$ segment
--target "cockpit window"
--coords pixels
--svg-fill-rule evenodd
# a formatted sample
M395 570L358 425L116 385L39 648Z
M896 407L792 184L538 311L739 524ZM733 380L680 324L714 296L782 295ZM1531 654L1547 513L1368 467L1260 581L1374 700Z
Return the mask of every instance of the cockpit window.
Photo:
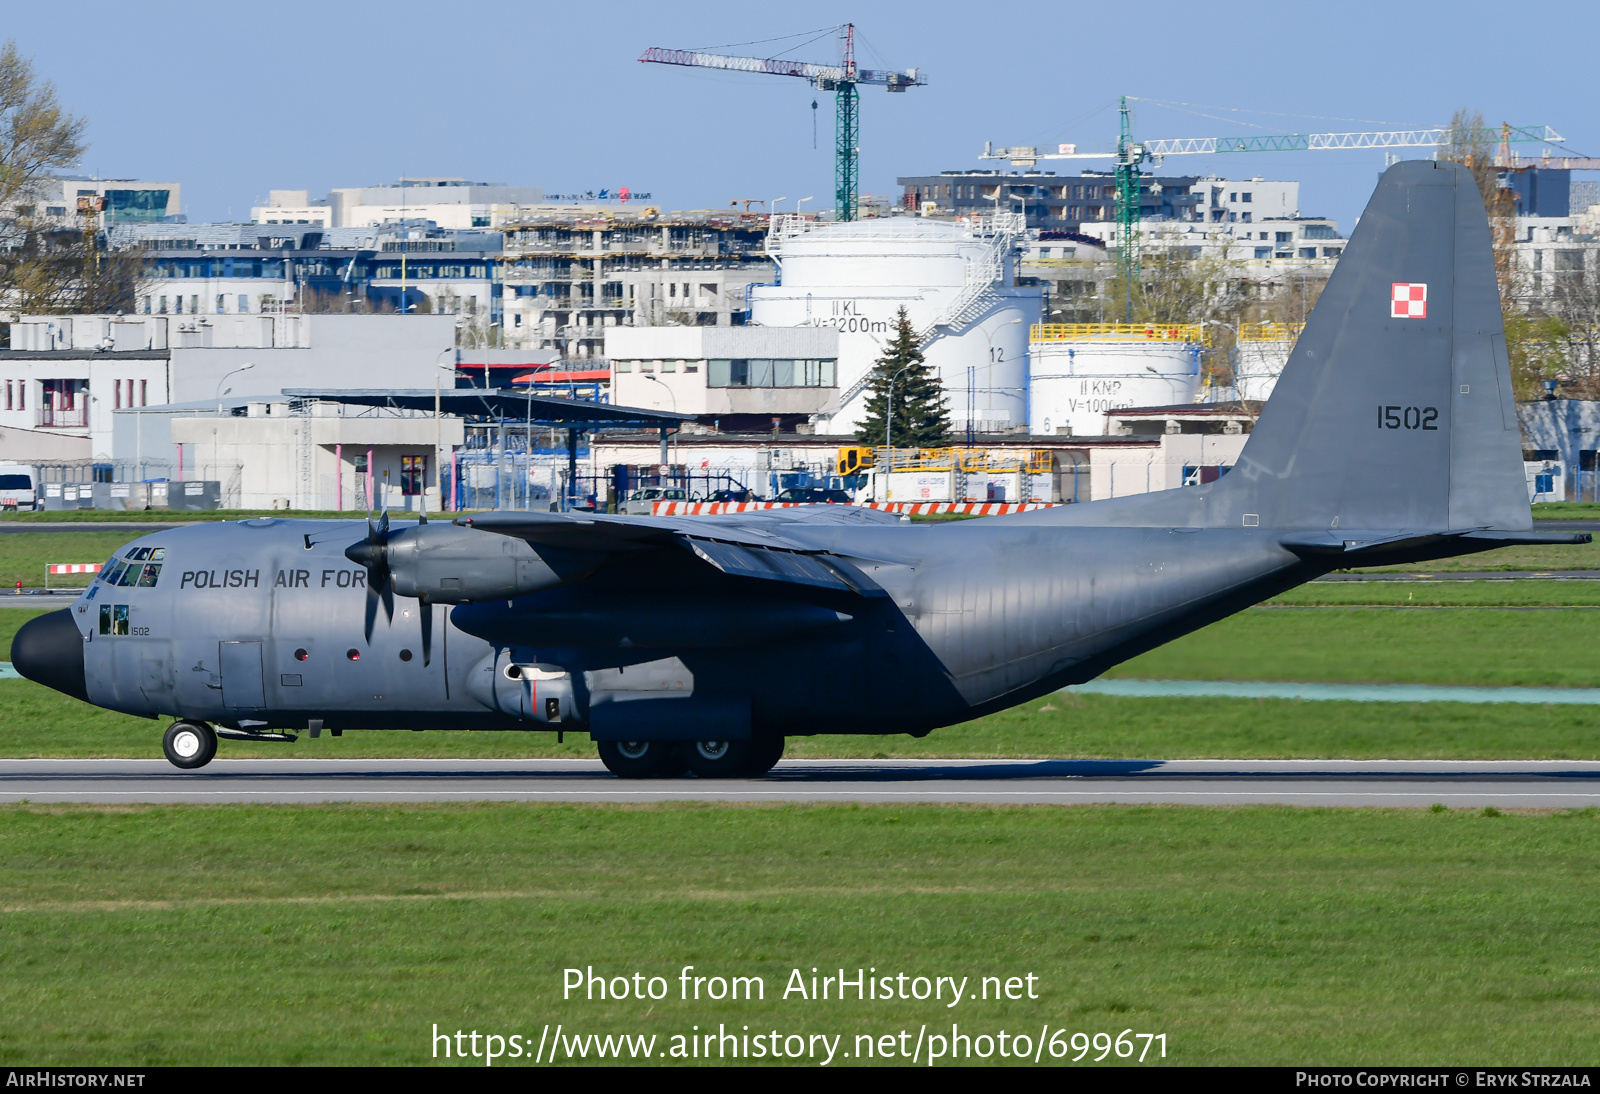
M129 562L119 575L118 585L124 587L133 586L137 583L141 570L141 565L135 562Z
M130 561L141 561L149 558L152 549L147 547L145 548L137 548L131 551L127 557Z
M164 557L164 547L156 547L151 549L149 557L150 561L160 562Z
M103 568L100 576L107 585L116 585L126 564L114 559Z
M162 567L161 563L146 563L142 567L138 580L138 587L155 587Z

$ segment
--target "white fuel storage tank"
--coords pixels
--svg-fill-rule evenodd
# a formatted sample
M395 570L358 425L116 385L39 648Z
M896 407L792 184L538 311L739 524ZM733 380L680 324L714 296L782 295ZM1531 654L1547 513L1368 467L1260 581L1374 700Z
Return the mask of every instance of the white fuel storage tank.
M1041 316L1043 289L1014 286L1014 245L1023 228L1021 216L1002 214L953 222L911 217L890 217L819 226L796 217L775 217L767 247L779 266L779 284L751 288L751 322L769 326L824 326L839 330L838 381L841 408L820 430L837 434L852 432L864 414L866 381L893 336L897 310L904 306L914 330L923 336L924 357L942 380L954 429L964 432L969 418L978 432L1001 431L1026 424L1027 331Z
M1107 431L1107 413L1132 407L1163 406L1194 402L1199 389L1203 332L1198 326L1166 324L1041 324L1030 331L1030 381L1029 424L1031 433L1046 435L1103 436Z
M1284 324L1264 323L1241 325L1233 357L1234 389L1239 399L1263 402L1269 398L1304 324Z

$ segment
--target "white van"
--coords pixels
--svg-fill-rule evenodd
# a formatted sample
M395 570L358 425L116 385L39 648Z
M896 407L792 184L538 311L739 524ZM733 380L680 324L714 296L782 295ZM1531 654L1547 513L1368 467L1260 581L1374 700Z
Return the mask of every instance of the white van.
M38 506L33 469L26 465L0 464L0 510L11 511L35 510Z

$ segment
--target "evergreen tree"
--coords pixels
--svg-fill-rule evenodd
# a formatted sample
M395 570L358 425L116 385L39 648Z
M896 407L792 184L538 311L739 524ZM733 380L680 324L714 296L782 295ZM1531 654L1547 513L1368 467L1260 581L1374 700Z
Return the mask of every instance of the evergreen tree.
M876 363L868 387L864 418L857 430L856 437L863 445L882 446L888 443L897 448L930 448L950 444L951 426L941 380L925 363L906 310L903 306L896 316L895 334ZM889 414L892 394L892 418L886 442L886 419Z

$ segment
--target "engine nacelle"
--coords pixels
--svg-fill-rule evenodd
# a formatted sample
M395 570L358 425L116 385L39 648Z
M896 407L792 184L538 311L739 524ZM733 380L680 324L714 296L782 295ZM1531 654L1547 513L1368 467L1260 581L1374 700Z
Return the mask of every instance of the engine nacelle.
M571 725L582 721L574 699L574 690L570 673L557 667L515 661L509 652L501 650L477 663L468 677L468 691L474 700L487 707L521 720L551 725Z
M387 561L396 594L409 597L424 597L428 602L452 604L513 598L561 584L562 580L525 540L446 523L432 523L393 531L387 540Z

